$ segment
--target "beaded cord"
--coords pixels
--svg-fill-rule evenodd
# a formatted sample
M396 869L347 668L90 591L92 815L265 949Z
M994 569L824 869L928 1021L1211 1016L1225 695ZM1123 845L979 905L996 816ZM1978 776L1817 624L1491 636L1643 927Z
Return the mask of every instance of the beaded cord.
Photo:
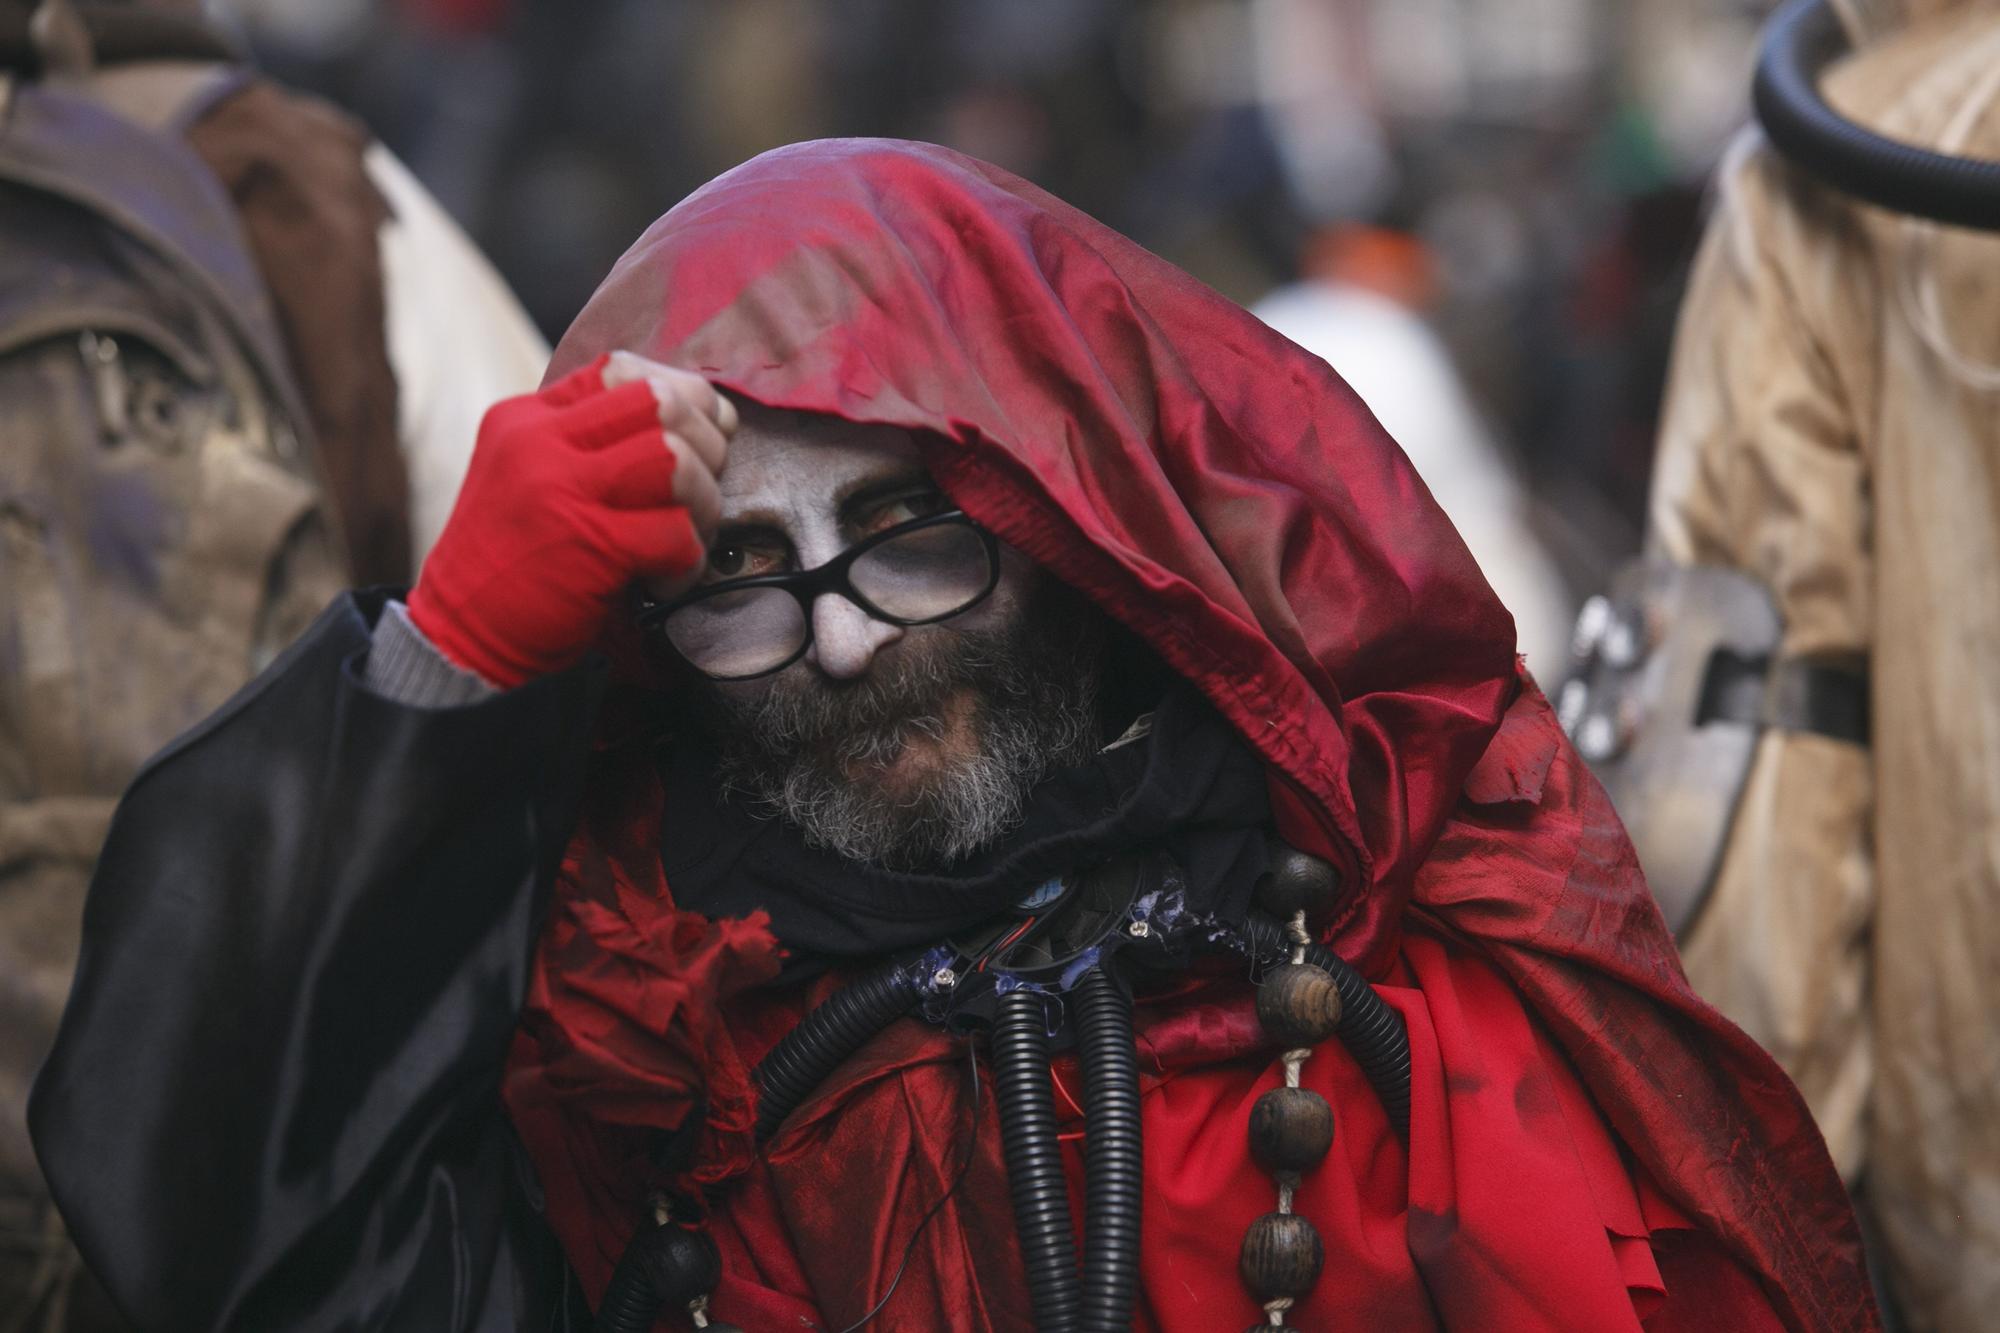
M1287 935L1291 942L1290 961L1294 964L1303 964L1307 947L1311 941L1306 926L1306 912L1299 909L1287 924ZM1284 1083L1286 1087L1295 1089L1301 1087L1301 1071L1303 1064L1312 1052L1310 1047L1297 1047L1285 1051L1282 1056ZM1288 1215L1293 1212L1294 1196L1299 1177L1295 1173L1286 1172L1277 1174L1278 1189L1277 1212ZM1292 1297L1277 1297L1262 1304L1269 1325L1278 1328L1285 1327L1284 1316L1295 1304Z
M1305 961L1312 942L1306 927L1306 905L1297 902L1296 886L1274 876L1274 897L1293 897L1286 933L1290 959L1268 972L1258 988L1257 1014L1266 1031L1282 1042L1283 1085L1263 1093L1252 1108L1249 1127L1251 1154L1276 1179L1277 1209L1258 1218L1246 1233L1239 1257L1239 1272L1267 1321L1256 1326L1290 1331L1284 1316L1313 1289L1324 1262L1323 1245L1309 1221L1295 1212L1295 1193L1303 1173L1319 1165L1330 1148L1335 1128L1331 1108L1322 1096L1301 1086L1301 1071L1315 1044L1337 1033L1342 1008L1333 978L1323 967Z

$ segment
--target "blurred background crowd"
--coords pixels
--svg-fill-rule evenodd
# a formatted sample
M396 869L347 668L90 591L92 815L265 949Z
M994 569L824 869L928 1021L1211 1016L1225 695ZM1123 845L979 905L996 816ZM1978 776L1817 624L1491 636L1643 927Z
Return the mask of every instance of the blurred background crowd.
M1521 607L1531 655L1549 652L1570 591L1596 589L1610 563L1636 547L1671 320L1696 238L1702 185L1744 109L1761 0L851 0L229 0L221 8L268 71L352 109L409 165L493 259L546 335L557 336L622 249L667 206L713 175L772 145L827 135L882 135L939 141L1012 169L1106 220L1247 305L1304 276L1362 289L1420 317L1444 342L1398 327L1356 343L1424 389L1382 396L1432 404L1466 386L1450 429L1474 435L1527 483L1523 522L1550 559L1529 575L1548 610ZM1315 315L1291 302L1280 325L1299 338Z

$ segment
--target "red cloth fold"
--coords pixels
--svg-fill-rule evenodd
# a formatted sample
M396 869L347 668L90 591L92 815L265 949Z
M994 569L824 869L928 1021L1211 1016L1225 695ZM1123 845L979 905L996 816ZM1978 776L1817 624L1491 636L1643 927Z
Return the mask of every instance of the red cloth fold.
M753 1154L754 1097L748 1067L723 1025L724 1002L777 975L779 950L762 917L716 921L673 909L654 847L660 807L658 787L640 755L604 755L593 792L598 794L563 861L556 903L541 938L521 1023L510 1056L502 1097L535 1162L549 1215L593 1301L599 1297L654 1188L669 1185L690 1189L730 1179L748 1170ZM700 1130L693 1168L676 1179L663 1178L652 1160L659 1132L677 1130L695 1113Z
M1337 1043L1307 1065L1341 1117L1336 1150L1300 1193L1330 1252L1300 1326L1469 1327L1875 1329L1849 1204L1799 1099L1770 1060L1690 993L1620 826L1531 684L1517 677L1510 622L1407 461L1330 369L1162 261L1022 181L940 148L854 139L769 153L704 187L657 223L615 269L559 347L551 376L619 346L704 374L762 403L911 428L936 478L970 514L1094 600L1203 691L1266 761L1281 829L1344 867L1353 891L1325 938L1389 990L1411 1021L1417 1105L1407 1157ZM726 996L768 960L745 936L710 935L675 914L651 849L675 827L665 820L586 823L567 869L507 1088L546 1188L553 1222L592 1290L636 1217L624 1168L647 1085L664 1122L708 1097L708 1178L729 1177L714 1222L727 1269L715 1309L745 1327L844 1326L882 1296L919 1217L936 1201L971 1112L960 1058L937 1035L895 1033L848 1065L756 1163L739 1152L741 1072L804 997ZM1224 978L1147 1008L1145 1329L1244 1327L1254 1312L1233 1274L1236 1238L1273 1195L1247 1159L1243 1119L1276 1067L1257 1039L1241 978ZM929 1224L875 1329L1022 1328L1026 1320L993 1134L982 1134L967 1182Z

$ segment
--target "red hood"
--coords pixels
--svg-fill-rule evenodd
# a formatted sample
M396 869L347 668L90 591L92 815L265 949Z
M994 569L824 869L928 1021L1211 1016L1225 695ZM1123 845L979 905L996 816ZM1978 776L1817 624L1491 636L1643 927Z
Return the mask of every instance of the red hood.
M1766 1055L1690 993L1619 824L1532 686L1517 678L1511 623L1422 482L1352 391L1327 366L1175 268L1029 184L945 149L873 139L803 144L764 155L701 189L663 218L622 259L557 348L551 377L620 347L701 373L762 403L917 429L933 473L966 511L1099 603L1202 689L1267 760L1285 833L1342 861L1358 888L1328 936L1373 975L1394 956L1402 923L1413 912L1476 944L1510 977L1565 1050L1610 1122L1643 1168L1764 1282L1793 1328L1874 1327L1850 1209L1801 1101Z
M1366 881L1342 940L1348 954L1382 962L1413 877L1516 690L1513 626L1424 484L1355 394L1328 366L1166 262L1029 183L937 146L845 139L772 151L704 187L653 226L617 265L556 349L551 378L610 348L625 348L700 373L765 404L917 429L933 473L965 510L1123 621L1213 700L1305 801L1324 834L1312 838Z

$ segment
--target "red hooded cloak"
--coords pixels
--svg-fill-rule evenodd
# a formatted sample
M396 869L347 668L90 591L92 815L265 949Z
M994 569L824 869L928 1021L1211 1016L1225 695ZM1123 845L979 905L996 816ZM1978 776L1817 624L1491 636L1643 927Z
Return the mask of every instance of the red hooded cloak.
M1769 1057L1690 992L1618 820L1515 660L1511 622L1402 453L1332 369L1170 265L1022 180L939 147L855 139L798 145L766 154L709 184L660 219L622 259L560 344L551 377L618 347L694 371L764 404L911 428L940 484L974 518L1091 598L1203 691L1265 761L1283 833L1341 865L1352 892L1320 933L1405 1016L1415 1064L1407 1149L1337 1042L1314 1054L1305 1078L1336 1107L1336 1147L1296 1198L1327 1244L1325 1273L1289 1319L1297 1328L1876 1328L1850 1207L1802 1102ZM551 1218L594 1299L645 1208L652 1131L703 1118L689 1181L709 1186L725 1269L714 1311L747 1328L844 1328L889 1295L874 1329L1017 1329L1031 1326L990 1100L969 1091L961 1048L910 1021L889 1030L800 1108L761 1158L752 1151L750 1066L813 997L758 988L776 972L775 946L761 921L710 921L675 909L655 848L675 827L648 768L607 751L562 876L507 1078L508 1107L537 1165ZM1147 1163L1140 1329L1240 1329L1261 1316L1235 1273L1239 1238L1275 1193L1246 1150L1249 1106L1280 1074L1238 977L1139 1002Z

